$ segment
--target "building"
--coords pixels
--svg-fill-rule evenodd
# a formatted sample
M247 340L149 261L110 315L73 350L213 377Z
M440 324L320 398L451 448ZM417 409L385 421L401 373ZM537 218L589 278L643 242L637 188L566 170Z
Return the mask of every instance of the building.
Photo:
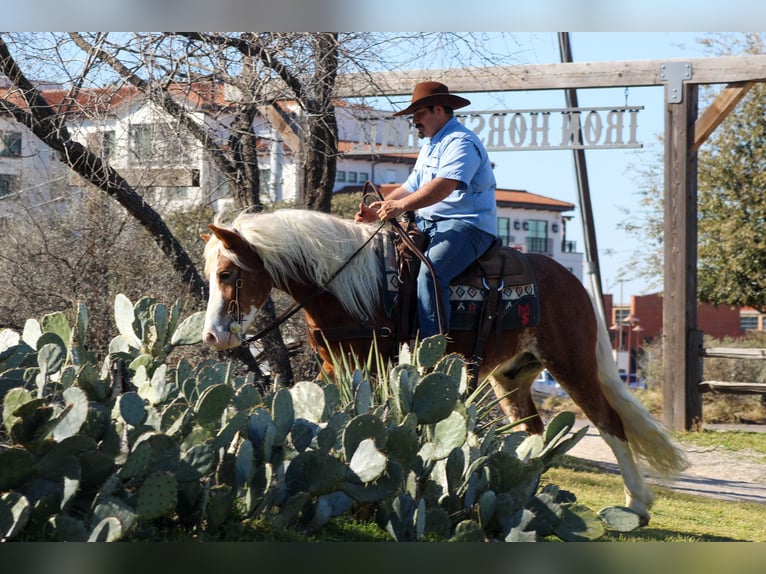
M564 213L574 210L574 204L521 190L496 189L496 194L498 217L498 235L503 239L505 244L515 247L524 252L545 254L555 259L577 276L579 280L583 281L583 252L577 252L575 242L567 239L567 224L573 217Z
M654 341L661 335L663 327L663 299L661 294L653 294L640 296L632 295L628 305L614 304L612 294L604 294L604 305L612 343L619 367L629 372L635 372L637 352L647 343ZM741 325L740 308L728 305L714 305L706 303L699 303L697 309L697 326L704 334L720 339L727 337L735 338L743 336L745 332Z
M743 331L760 331L762 332L766 330L766 315L751 307L743 307L740 311L740 325Z

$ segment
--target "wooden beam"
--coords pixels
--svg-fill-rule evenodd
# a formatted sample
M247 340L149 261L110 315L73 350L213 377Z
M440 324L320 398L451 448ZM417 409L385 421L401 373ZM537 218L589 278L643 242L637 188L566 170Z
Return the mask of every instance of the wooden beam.
M702 332L697 330L697 155L690 152L697 115L698 86L684 84L682 103L666 103L665 120L665 177L663 334L663 356L672 359L664 361L663 382L663 419L667 427L678 431L691 430L701 422L701 400L698 383L702 380L700 350L702 343Z
M766 359L766 349L750 348L723 348L712 347L708 348L703 348L700 354L702 357L717 358L747 359Z
M692 64L692 78L684 83L696 85L701 84L725 84L737 82L766 81L766 55L749 55L708 58L618 61L610 62L531 64L514 66L474 67L447 69L427 69L339 75L336 82L335 95L340 98L410 95L415 84L426 79L440 81L448 85L451 91L462 93L502 91L543 90L644 86L659 86L665 83L660 77L660 65L675 62L687 62Z
M299 154L301 144L300 137L291 127L280 112L271 105L257 107L259 111L277 131L282 139L293 153Z
M704 393L711 392L716 392L728 394L759 394L766 395L766 383L725 382L719 381L704 381L699 384L700 392Z
M696 152L700 147L754 85L757 82L751 81L746 82L732 83L728 85L722 90L711 104L701 115L695 124L694 142L692 146L692 152Z

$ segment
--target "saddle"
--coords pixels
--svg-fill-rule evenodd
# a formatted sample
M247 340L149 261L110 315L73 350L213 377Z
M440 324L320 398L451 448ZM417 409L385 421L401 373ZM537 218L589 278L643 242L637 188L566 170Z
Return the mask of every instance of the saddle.
M536 326L539 321L539 304L534 273L526 255L516 249L503 246L501 238L496 238L488 250L450 283L449 292L450 316L449 331L473 331L478 333L474 359L483 355L483 351L493 326L497 332L498 342L503 330ZM396 266L393 270L389 262L387 289L395 294L394 300L389 297L388 314L398 325L398 343L406 342L414 337L417 327L416 281L421 262L405 243L392 234L391 239L395 247ZM426 239L414 223L410 223L405 230L413 243L422 251L425 247Z

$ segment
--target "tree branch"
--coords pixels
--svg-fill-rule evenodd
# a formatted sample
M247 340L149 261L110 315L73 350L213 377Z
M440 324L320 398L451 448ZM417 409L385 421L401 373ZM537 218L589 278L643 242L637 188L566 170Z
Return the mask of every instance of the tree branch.
M3 39L0 37L0 70L22 90L28 109L23 109L4 99L0 99L0 108L9 113L20 123L26 126L42 141L51 148L60 152L62 161L82 177L117 200L149 233L164 254L168 256L184 282L195 296L203 301L207 299L207 285L197 271L190 257L169 229L160 215L112 168L81 144L72 139L66 127L57 124L55 111L20 70Z

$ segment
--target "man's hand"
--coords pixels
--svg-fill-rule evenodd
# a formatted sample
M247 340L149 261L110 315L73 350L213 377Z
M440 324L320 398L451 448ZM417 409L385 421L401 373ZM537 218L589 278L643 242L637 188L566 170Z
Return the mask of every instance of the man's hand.
M404 213L406 210L402 205L401 200L395 199L392 200L376 201L370 204L370 208L376 211L379 220L384 221L396 218Z
M359 207L359 211L354 215L354 221L358 223L370 223L374 222L378 220L378 215L377 210L372 208L371 206L369 207L363 203L360 203Z

